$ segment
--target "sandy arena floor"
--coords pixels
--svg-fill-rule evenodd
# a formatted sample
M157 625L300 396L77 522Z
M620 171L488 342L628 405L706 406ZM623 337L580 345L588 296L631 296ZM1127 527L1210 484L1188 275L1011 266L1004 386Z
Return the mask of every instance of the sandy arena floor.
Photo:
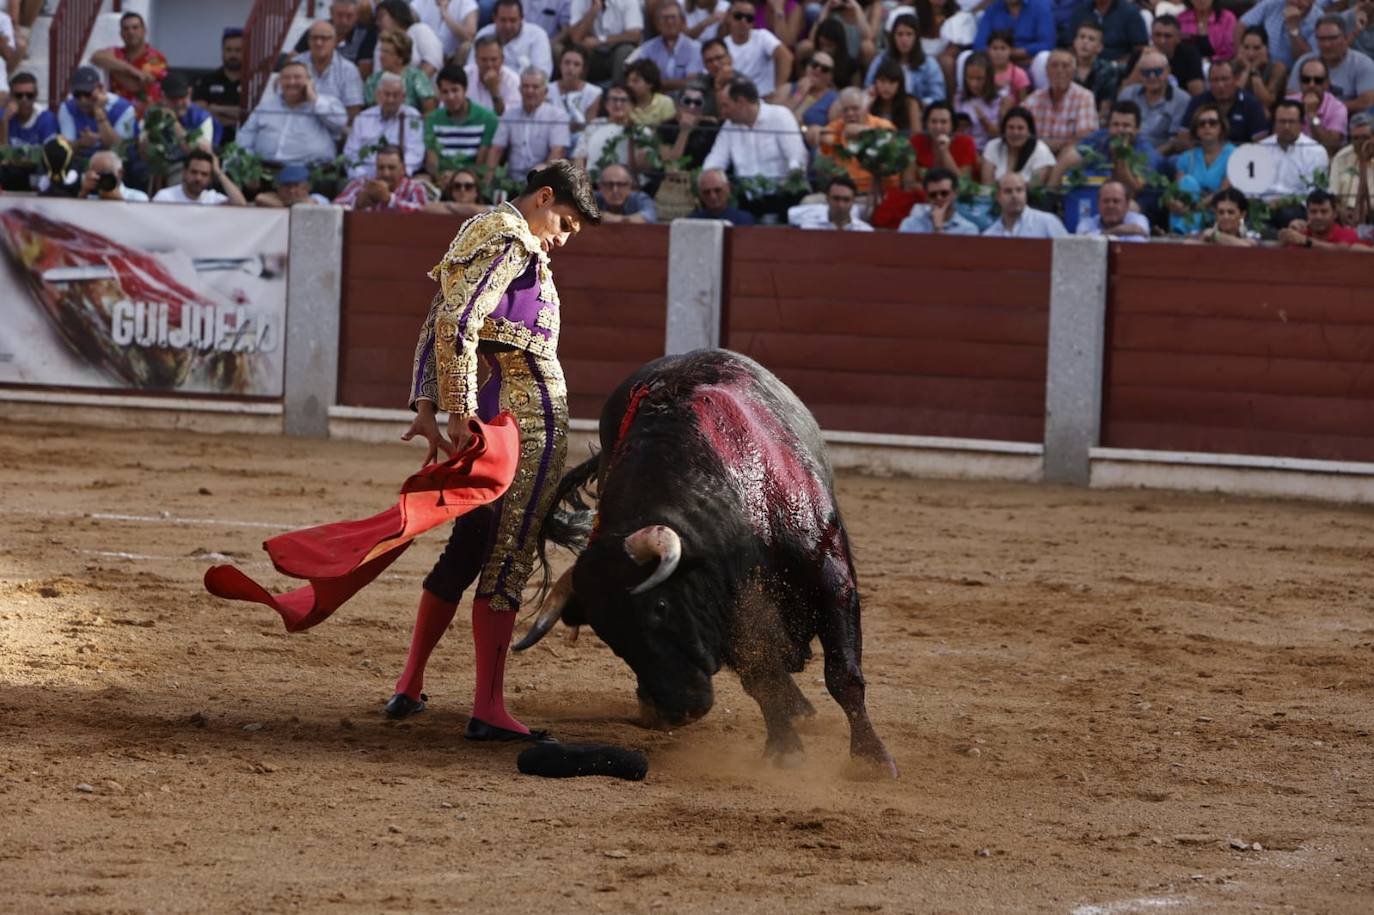
M797 680L821 712L808 731L805 767L783 772L761 763L762 717L729 673L718 677L718 706L704 721L672 734L638 729L631 673L587 630L576 646L554 636L510 668L515 713L564 737L641 746L652 761L647 781L539 780L515 772L516 748L464 744L471 659L466 627L453 630L430 667L431 712L397 725L379 715L406 652L419 580L440 543L430 534L358 601L312 632L288 637L269 609L216 601L199 586L210 552L225 552L260 576L269 574L258 544L273 531L381 510L420 456L416 448L182 433L129 433L9 424L0 444L0 910L19 912L263 911L952 912L1370 912L1374 888L1374 513L1367 509L1185 495L865 478L841 479L864 595L869 709L903 772L895 784L846 781L847 730L814 665Z

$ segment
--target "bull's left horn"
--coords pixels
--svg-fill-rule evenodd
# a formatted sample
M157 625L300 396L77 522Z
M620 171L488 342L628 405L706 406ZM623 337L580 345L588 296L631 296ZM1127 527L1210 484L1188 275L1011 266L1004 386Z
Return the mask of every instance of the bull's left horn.
M526 650L541 640L559 620L564 609L573 593L572 580L572 567L570 566L557 580L543 602L534 622L526 636L513 646L513 650L518 652Z
M642 565L653 559L658 559L658 566L650 577L631 590L631 594L639 594L656 586L671 576L680 562L682 549L680 537L672 528L662 525L653 525L638 530L625 538L624 545L626 552L637 564Z

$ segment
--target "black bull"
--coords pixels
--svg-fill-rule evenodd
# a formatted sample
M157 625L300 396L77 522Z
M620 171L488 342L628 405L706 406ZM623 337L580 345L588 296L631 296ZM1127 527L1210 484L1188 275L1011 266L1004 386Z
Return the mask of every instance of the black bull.
M569 625L588 624L636 673L645 718L666 724L686 723L704 715L713 703L712 677L723 665L733 668L762 711L767 729L766 754L780 761L802 749L793 719L816 712L791 679L809 657L812 638L821 639L827 688L849 719L852 755L896 775L896 767L872 725L865 706L859 597L848 539L834 496L832 474L820 431L809 411L775 376L749 358L719 349L659 359L634 372L608 399L600 420L600 453L567 473L559 485L558 500L545 525L543 538L582 549L571 569L557 582L529 634L515 648L524 651L540 639L560 618ZM582 495L594 482L598 500L594 526Z

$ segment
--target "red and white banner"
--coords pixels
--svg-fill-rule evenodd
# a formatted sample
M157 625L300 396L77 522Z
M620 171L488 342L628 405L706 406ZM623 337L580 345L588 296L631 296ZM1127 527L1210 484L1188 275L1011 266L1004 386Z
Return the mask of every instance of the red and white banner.
M283 210L98 201L0 196L0 246L6 263L0 270L0 383L266 397L282 395L289 213Z

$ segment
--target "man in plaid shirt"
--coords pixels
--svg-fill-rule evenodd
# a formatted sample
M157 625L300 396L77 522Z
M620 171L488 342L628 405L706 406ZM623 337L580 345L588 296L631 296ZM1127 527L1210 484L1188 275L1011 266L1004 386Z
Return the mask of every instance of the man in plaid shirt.
M1073 55L1065 49L1055 49L1047 61L1048 87L1032 93L1024 104L1034 117L1038 136L1057 154L1064 147L1073 145L1093 131L1098 129L1099 119L1093 92L1074 83L1075 63Z
M335 204L348 209L420 211L429 199L421 183L406 177L401 150L395 146L387 146L377 151L375 163L376 178L362 176L352 179L335 200Z

